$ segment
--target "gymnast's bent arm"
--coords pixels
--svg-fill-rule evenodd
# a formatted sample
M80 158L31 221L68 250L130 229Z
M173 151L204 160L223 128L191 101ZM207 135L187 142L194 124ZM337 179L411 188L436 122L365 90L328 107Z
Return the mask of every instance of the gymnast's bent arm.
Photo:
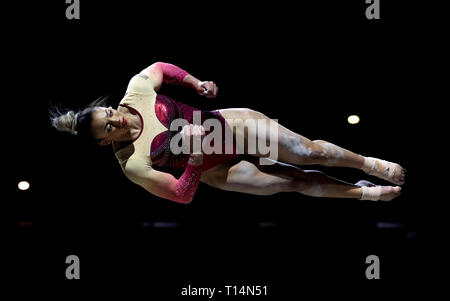
M191 154L189 161L184 172L178 180L169 173L161 172L145 166L143 161L132 159L127 162L126 171L127 176L130 180L139 185L151 193L162 198L177 202L178 203L187 204L191 202L199 185L203 160L203 154Z
M171 84L176 85L181 85L193 88L195 90L200 94L208 98L215 98L217 94L218 89L215 83L211 81L206 81L202 82L184 70L172 64L160 62L156 62L148 67L142 71L141 70L141 74L147 75L152 82L155 91L158 91L163 83Z

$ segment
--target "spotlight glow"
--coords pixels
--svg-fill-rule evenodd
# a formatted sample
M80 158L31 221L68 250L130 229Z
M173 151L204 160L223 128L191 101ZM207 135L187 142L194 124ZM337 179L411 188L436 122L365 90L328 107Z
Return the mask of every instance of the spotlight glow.
M29 189L30 185L27 181L22 181L18 183L18 188L21 190L25 190Z
M359 123L360 119L359 116L355 115L352 115L348 117L348 123L352 124L356 124Z

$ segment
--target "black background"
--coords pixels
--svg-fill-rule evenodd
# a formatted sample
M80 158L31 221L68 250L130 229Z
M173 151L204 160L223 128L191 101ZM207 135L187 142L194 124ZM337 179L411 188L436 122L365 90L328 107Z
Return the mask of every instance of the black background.
M179 295L183 286L268 285L271 296L298 296L313 283L330 284L338 282L377 285L365 278L365 256L376 254L381 260L381 282L422 279L424 226L427 218L427 198L421 190L426 173L418 151L430 107L429 89L424 84L434 57L431 32L422 20L431 12L413 3L381 1L381 20L366 20L365 1L315 1L301 2L225 1L219 2L81 1L81 20L66 20L63 0L47 2L30 1L4 5L2 23L4 42L4 72L7 76L3 102L7 115L4 120L14 131L3 130L5 141L6 194L2 203L11 252L5 260L12 265L6 276L15 283L41 283L63 287L73 292L88 287L104 293L122 290L145 293L149 297L161 295L163 300ZM156 61L170 62L186 70L200 80L214 80L220 89L217 99L205 99L186 87L163 86L160 92L195 107L207 110L236 107L248 107L262 112L289 128L311 139L327 140L361 154L398 162L408 170L408 177L401 196L390 203L375 203L350 200L313 198L293 193L257 196L221 191L201 184L192 204L181 205L152 196L126 179L117 163L111 148L84 144L76 138L51 129L48 113L50 102L78 110L98 97L109 95L111 106L116 107L131 76ZM317 167L329 175L353 182L363 179L384 183L357 170ZM65 280L65 257L72 254L79 255L81 262L81 280ZM153 228L152 222L175 222L180 226L175 228ZM375 226L380 222L400 224L400 228L383 230ZM20 180L28 180L32 187L23 193L16 188ZM349 125L346 119L352 113L362 117L358 125Z

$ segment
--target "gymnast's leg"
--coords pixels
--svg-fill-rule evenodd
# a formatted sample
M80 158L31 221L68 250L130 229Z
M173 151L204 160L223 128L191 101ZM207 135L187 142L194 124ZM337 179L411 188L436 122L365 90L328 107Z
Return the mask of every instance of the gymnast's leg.
M258 158L248 156L241 160L219 165L203 172L201 181L209 185L220 189L258 195L269 195L281 192L299 192L308 196L332 198L351 198L367 200L380 200L389 201L400 195L401 188L389 186L376 186L369 182L365 181L361 181L356 184L349 183L330 177L319 171L310 170L304 171L295 166L284 163L277 162L273 165L260 165Z
M400 165L386 161L357 154L341 147L323 140L316 140L312 141L294 132L277 123L278 139L278 161L299 165L306 165L317 164L326 166L345 167L360 169L371 175L373 175L399 185L403 184L405 180L405 171ZM256 120L261 119L269 121L270 119L262 113L249 109L243 109L233 108L231 109L221 109L220 112L226 120L228 125L233 128L236 138L242 137L247 142L251 129L243 129L238 126L238 121L252 119ZM270 143L269 138L268 128L267 126L266 138L267 143ZM252 134L260 139L261 134L256 131ZM245 152L247 149L245 145Z

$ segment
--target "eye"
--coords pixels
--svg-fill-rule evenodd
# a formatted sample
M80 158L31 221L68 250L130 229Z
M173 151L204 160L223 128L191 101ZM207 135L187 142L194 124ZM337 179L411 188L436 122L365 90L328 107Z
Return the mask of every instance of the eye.
M112 129L112 126L113 125L109 124L107 126L107 130L109 133Z
M109 116L112 117L113 115L113 111L111 110L109 110Z

